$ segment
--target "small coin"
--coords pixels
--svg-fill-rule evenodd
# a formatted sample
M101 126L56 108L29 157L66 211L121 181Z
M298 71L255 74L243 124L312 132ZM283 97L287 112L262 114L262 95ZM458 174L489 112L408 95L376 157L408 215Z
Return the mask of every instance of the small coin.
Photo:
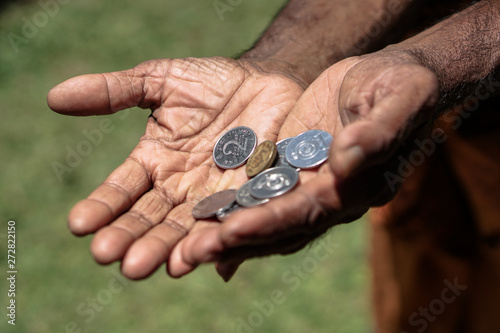
M294 137L290 137L279 141L276 145L277 147L278 158L276 160L275 167L284 166L290 166L286 159L286 149L288 145L293 138Z
M277 153L277 148L275 143L269 140L266 140L257 146L255 150L248 160L246 166L246 170L247 176L251 178L255 176L261 172L269 168L273 163L276 157Z
M297 183L300 178L296 169L289 167L277 167L266 170L253 178L250 188L250 194L257 199L261 199L270 198L282 195L292 189Z
M236 194L237 190L232 189L217 192L205 198L196 204L192 211L193 217L197 219L205 219L213 217L220 211L225 210L229 208L235 203Z
M321 130L311 130L300 134L293 139L288 145L286 149L286 157L287 161L291 166L303 169L313 168L318 166L328 159L330 145L333 139L329 133Z
M244 164L245 162L250 156L254 150L257 142L257 138L255 132L251 129L241 125L240 127L236 127L228 131L219 138L214 148L213 157L216 164L223 169L230 169L238 167Z
M218 212L217 212L216 216L219 221L223 222L227 220L231 214L244 208L240 206L237 204L233 204L229 209L225 210L221 210Z
M238 189L236 196L236 201L240 206L247 207L252 207L263 204L269 201L269 199L268 198L262 199L257 199L252 196L251 197L250 190L251 184L253 180L253 179L248 181Z

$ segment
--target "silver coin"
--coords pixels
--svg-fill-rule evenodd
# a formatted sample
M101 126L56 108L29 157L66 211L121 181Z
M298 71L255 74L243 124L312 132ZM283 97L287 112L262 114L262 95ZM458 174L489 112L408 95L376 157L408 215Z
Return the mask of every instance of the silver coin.
M220 211L226 210L234 205L237 191L232 189L217 192L205 198L196 204L192 210L192 214L194 218L199 219L205 219L213 217Z
M293 137L291 137L279 141L276 145L277 145L277 148L278 156L276 160L275 167L284 166L290 166L286 159L286 149L289 143L292 141Z
M328 159L330 146L333 139L329 133L321 130L311 130L300 134L293 139L288 145L286 149L286 157L287 161L291 166L303 169L313 168L318 166Z
M263 204L269 201L270 200L266 198L264 199L257 199L253 197L250 193L250 189L253 179L248 181L238 189L236 196L236 201L240 206L247 207L251 207Z
M253 152L257 143L257 138L255 132L251 129L244 126L236 127L228 131L220 137L215 145L213 153L213 159L218 166L224 169L231 169L243 165Z
M298 171L291 167L275 167L277 168L272 168L265 171L256 176L252 181L250 188L250 194L257 199L262 199L275 197L283 194L294 188L299 179Z
M227 220L231 214L244 208L238 205L239 204L235 204L230 207L230 208L225 210L221 210L218 212L217 212L216 216L219 221L223 222Z

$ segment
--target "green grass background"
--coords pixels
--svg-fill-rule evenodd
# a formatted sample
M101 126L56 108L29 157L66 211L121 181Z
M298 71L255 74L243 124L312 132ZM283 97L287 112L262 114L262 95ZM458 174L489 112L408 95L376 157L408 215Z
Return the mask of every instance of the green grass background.
M94 262L88 250L91 237L75 238L66 228L66 215L74 203L87 195L115 168L124 160L142 134L148 111L133 109L125 116L106 116L115 127L71 173L59 180L50 164L55 161L64 163L68 147L75 148L85 138L81 131L98 128L101 117L73 118L52 113L45 104L46 93L55 84L79 74L126 69L151 58L223 55L232 56L250 47L283 4L283 0L262 0L242 1L220 19L211 1L152 0L132 1L74 1L58 5L58 12L16 51L7 37L12 33L22 36L23 26L43 11L38 2L28 1L11 4L0 13L0 217L1 309L0 332L314 332L368 332L371 326L369 303L366 225L363 221L335 228L331 233L336 249L325 261L300 278L292 272L293 267L311 263L317 244L294 255L253 260L244 264L230 283L222 283L211 266L204 266L185 278L175 280L168 277L163 267L147 280L127 283L122 291L111 294L112 299L101 298L109 294L109 285L119 268L118 264L102 267ZM17 242L17 317L15 328L7 324L6 243L6 221L16 220ZM255 327L239 328L239 318L248 322L249 316L259 323L255 302L268 301L276 288L287 298ZM99 297L107 303L95 310L86 305L88 299ZM299 280L298 289L291 290L291 284L282 278L285 273Z

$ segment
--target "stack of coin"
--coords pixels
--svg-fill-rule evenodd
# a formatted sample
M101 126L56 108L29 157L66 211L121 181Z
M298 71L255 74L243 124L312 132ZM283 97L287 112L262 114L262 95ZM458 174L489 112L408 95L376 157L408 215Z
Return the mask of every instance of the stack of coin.
M298 172L302 169L309 169L318 167L327 160L331 143L333 139L329 133L321 130L312 130L304 132L295 137L283 139L276 144L269 140L264 141L256 149L257 137L253 130L247 127L241 126L230 130L220 137L215 146L213 156L215 162L221 169L228 169L237 168L247 162L246 169L247 177L252 178L237 190L227 190L215 193L199 202L193 209L192 214L197 219L204 219L216 217L221 221L226 220L230 214L246 207L251 207L267 203L272 198L280 196L292 190L297 184L299 180Z

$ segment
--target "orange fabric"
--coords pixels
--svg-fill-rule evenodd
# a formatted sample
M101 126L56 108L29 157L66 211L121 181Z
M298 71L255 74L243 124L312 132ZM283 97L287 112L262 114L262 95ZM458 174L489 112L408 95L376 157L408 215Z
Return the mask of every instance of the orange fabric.
M386 333L399 332L466 332L483 333L500 332L500 98L497 97L480 103L480 109L468 113L462 108L437 120L436 126L444 131L448 138L445 142L436 146L436 150L406 180L393 201L383 207L371 210L372 240L371 263L373 267L373 297L377 331Z

